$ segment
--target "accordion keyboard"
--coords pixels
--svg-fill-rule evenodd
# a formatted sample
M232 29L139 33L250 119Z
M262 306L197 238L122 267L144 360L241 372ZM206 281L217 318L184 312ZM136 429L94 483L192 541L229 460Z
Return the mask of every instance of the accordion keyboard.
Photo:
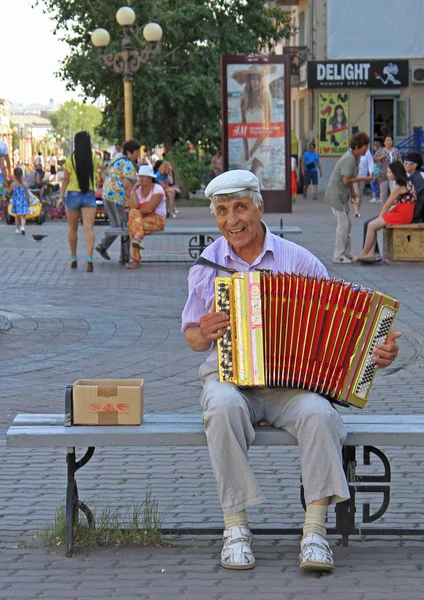
M367 356L363 366L363 369L354 391L355 395L361 398L365 398L372 382L375 371L375 364L373 361L374 349L377 345L384 344L388 333L391 327L392 323L397 311L388 306L382 308L379 322L368 350Z
M228 327L222 338L217 340L218 349L219 365L222 378L225 381L232 381L234 377L233 368L233 358L232 335L231 329ZM216 307L219 312L223 312L230 316L230 288L228 284L224 283L218 283L216 290Z

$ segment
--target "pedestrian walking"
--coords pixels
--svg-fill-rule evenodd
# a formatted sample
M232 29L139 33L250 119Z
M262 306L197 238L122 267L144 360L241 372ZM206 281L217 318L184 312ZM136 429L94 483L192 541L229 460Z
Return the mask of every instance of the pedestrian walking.
M297 161L295 157L291 155L291 187L292 203L296 203L297 191L297 184L298 176Z
M57 208L60 209L65 204L68 223L68 239L71 252L71 269L77 268L77 252L78 230L79 220L82 215L87 251L87 262L86 271L93 272L93 252L95 240L94 229L94 224L96 212L96 202L95 193L97 182L97 176L101 169L101 160L92 152L90 135L86 130L76 133L74 140L74 152L66 160L64 166L64 173L60 193L60 198L57 203Z
M51 181L54 181L57 174L57 159L54 151L52 151L48 160L50 169Z
M374 162L374 166L373 173L374 177L371 183L372 197L368 202L373 203L379 202L380 198L380 187L377 180L379 169L378 163ZM381 142L375 140L373 144L373 157L376 153L381 147Z
M319 157L315 150L316 146L312 141L309 146L309 151L304 152L301 159L301 171L303 178L303 197L307 198L308 185L313 184L313 199L318 201L318 170L321 178L322 176L322 169Z
M7 192L12 195L12 207L11 211L15 216L15 224L16 228L15 233L25 235L25 230L26 216L29 212L29 202L30 198L29 193L28 184L23 181L23 170L18 166L14 171L15 180L9 185L7 181L4 182Z
M4 142L0 142L0 172L2 176L4 182L6 182L7 178L11 173L11 166L10 159L8 151L8 145Z
M393 137L390 135L385 135L383 142L383 147L377 150L374 156L374 162L378 164L379 170L377 178L380 188L380 203L384 204L387 200L395 184L393 179L390 184L387 174L387 169L390 163L401 160L401 155L399 149L395 148L393 144Z
M37 170L37 167L42 167L40 168L44 170L44 161L43 156L41 151L39 151L35 157L34 160L34 166Z
M333 257L333 262L340 264L348 264L352 262L351 245L351 228L349 194L351 197L351 201L355 201L357 197L355 189L353 184L360 181L371 181L372 177L358 177L359 163L360 157L365 155L368 149L370 140L366 133L362 132L353 135L350 142L350 148L337 162L330 177L325 193L324 199L329 205L337 222L335 247Z
M215 153L212 158L210 167L211 165L212 176L215 177L222 173L223 167L223 160L222 153L220 149L216 149Z
M172 169L171 165L168 161L164 160L161 164L156 172L156 179L158 183L162 186L165 192L167 204L167 211L166 216L170 216L175 219L178 211L175 210L175 201L176 189L173 184L174 184Z
M366 177L368 176L373 177L374 167L374 163L373 156L370 150L368 149L365 155L360 157L358 173L358 177ZM362 180L354 184L355 185L356 199L353 203L355 217L360 218L360 208L362 203L366 181Z
M141 145L139 141L135 139L130 139L124 142L122 149L122 153L117 153L113 158L109 164L103 186L102 197L107 215L111 226L120 228L126 230L128 223L128 201L130 197L133 186L137 178L137 173L134 163L138 159ZM96 247L96 251L106 260L110 260L108 249L119 236L104 236ZM129 235L122 236L121 251L119 262L125 265L130 259L130 240Z

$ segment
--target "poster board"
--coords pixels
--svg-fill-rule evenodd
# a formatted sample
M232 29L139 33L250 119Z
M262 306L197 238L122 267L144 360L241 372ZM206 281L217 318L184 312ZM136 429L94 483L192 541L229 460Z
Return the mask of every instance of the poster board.
M248 55L225 55L221 57L221 90L223 133L223 160L224 170L247 169L255 173L259 179L261 192L264 202L265 212L291 212L290 149L290 60L288 55L271 56L258 54Z
M319 92L318 95L318 152L319 156L336 157L343 155L349 148L349 94L345 92Z

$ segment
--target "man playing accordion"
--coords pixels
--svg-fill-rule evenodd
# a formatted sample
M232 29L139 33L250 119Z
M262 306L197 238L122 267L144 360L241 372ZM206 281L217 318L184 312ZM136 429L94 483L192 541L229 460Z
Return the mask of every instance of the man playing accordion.
M189 272L189 296L182 315L182 327L189 346L197 352L213 351L199 369L203 388L200 401L203 408L205 429L212 467L224 516L225 527L221 566L231 569L252 569L256 563L252 548L252 538L245 509L265 501L248 461L247 454L254 437L254 424L262 420L287 431L297 439L300 448L302 479L305 494L306 512L300 555L300 565L303 569L334 570L333 554L326 539L326 518L328 505L345 500L350 496L342 462L342 446L347 434L342 419L329 401L318 394L299 389L239 388L233 384L219 381L216 342L224 333L229 325L229 318L224 312L214 312L214 277L226 274L217 269L195 264ZM261 220L264 209L257 176L247 170L233 170L222 174L211 181L205 192L222 235L203 252L203 257L216 264L242 272L260 269L321 277L328 277L325 266L306 249L272 234ZM390 332L386 343L375 348L374 361L377 368L388 367L396 357L399 348L395 340L402 334Z

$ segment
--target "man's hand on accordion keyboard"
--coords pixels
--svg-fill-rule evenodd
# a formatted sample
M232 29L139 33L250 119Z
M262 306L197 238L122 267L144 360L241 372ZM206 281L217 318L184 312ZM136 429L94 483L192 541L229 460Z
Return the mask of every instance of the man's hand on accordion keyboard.
M189 345L193 350L201 352L206 351L210 349L211 343L223 336L230 323L229 316L222 312L211 312L201 317L199 321L199 326L195 325L188 327L185 331L185 336Z
M215 341L224 335L226 329L230 324L229 316L223 312L212 312L201 317L199 322L201 334L205 341L210 342Z
M374 359L375 365L377 369L384 368L390 365L395 359L398 355L399 349L396 339L400 338L402 334L399 332L389 331L387 338L386 343L375 347L374 352Z

